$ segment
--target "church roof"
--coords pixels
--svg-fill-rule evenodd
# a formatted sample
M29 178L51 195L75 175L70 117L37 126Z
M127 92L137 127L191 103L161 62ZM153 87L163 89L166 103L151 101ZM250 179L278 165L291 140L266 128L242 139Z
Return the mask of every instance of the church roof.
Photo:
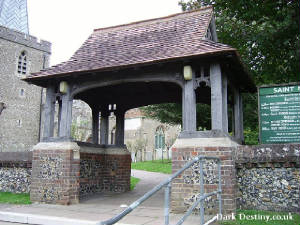
M104 71L127 67L160 62L169 60L229 51L235 51L235 49L227 45L210 41L205 38L213 13L212 7L206 7L198 10L176 14L165 17L153 19L122 25L104 28L96 29L68 61L64 62L28 76L25 80L30 81L36 79L51 78L48 76L65 76L73 73L80 74L93 71Z

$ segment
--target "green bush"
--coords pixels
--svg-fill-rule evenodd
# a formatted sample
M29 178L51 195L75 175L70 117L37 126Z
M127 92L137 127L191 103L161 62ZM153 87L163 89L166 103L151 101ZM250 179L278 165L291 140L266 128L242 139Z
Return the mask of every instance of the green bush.
M258 138L259 134L258 130L254 130L246 129L244 131L245 144L248 145L257 145L258 143Z

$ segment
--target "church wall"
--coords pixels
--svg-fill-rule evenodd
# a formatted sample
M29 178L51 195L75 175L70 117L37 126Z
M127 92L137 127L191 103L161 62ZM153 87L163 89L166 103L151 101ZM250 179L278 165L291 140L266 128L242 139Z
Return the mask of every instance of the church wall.
M2 112L0 116L0 152L8 152L29 151L32 147L34 145L39 142L40 107L41 99L41 88L34 85L30 85L23 81L21 79L30 73L40 71L43 67L47 67L49 63L50 43L44 41L38 42L36 38L4 27L0 27L0 102L4 103L6 107ZM27 58L26 75L19 75L17 71L18 69L18 58L24 50Z

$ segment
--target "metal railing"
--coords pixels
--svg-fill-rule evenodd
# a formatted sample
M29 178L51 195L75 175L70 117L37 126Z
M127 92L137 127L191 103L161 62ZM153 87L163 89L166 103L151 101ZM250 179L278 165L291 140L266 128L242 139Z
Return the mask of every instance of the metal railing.
M131 212L141 204L164 187L165 187L165 200L164 211L165 225L169 225L169 215L171 186L171 182L178 176L184 172L187 169L197 162L199 163L200 179L200 193L198 198L182 217L175 225L180 225L186 220L188 216L190 216L196 207L200 204L200 225L204 225L204 200L210 196L217 195L219 203L219 214L222 215L222 205L221 192L222 194L221 185L221 163L220 159L216 157L204 156L199 156L188 162L185 166L171 176L166 180L161 183L148 192L143 196L134 202L124 210L124 211L108 220L97 223L97 225L110 225L114 224L119 221L124 217ZM205 159L212 160L216 160L218 164L218 190L216 191L204 194L204 180L203 165ZM205 224L208 224L214 221L217 218L215 217Z

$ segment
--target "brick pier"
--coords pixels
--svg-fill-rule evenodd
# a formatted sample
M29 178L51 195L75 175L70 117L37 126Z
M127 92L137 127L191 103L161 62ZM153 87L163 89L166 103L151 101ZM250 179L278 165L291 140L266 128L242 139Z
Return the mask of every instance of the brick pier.
M223 214L228 214L236 211L236 188L237 184L234 157L234 152L238 145L227 137L222 137L220 138L202 138L178 139L173 146L172 151L172 158L173 162L172 169L172 173L174 173L184 166L189 161L197 156L212 156L219 157L221 161L222 189L222 198ZM186 211L189 206L194 202L199 191L199 171L197 166L193 166L190 170L186 172L175 180L172 187L172 201L171 205L173 211L178 213ZM205 193L216 191L218 186L217 164L209 160L204 163L204 183ZM218 203L215 196L206 201L205 204L205 214L214 214L218 212Z
M107 148L80 143L70 142L46 142L37 144L34 148L32 162L32 179L30 195L31 201L36 202L42 202L50 204L60 204L65 205L79 203L80 198L91 194L105 192L113 192L117 193L130 191L130 183L131 161L130 154L125 147L111 148Z

